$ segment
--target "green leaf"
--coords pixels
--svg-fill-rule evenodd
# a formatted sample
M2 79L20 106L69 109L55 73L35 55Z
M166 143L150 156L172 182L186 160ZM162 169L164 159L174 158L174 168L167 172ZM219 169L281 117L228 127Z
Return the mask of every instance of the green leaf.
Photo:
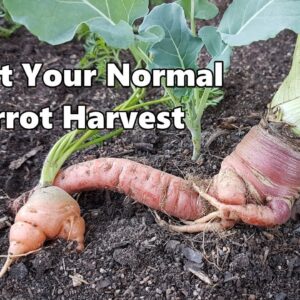
M105 20L101 19L94 19L87 22L91 32L99 34L106 42L110 46L116 48L122 49L126 49L130 47L134 42L134 36L132 28L129 24L124 21L121 21L115 25L108 24Z
M135 20L147 14L148 10L148 0L52 0L4 0L5 5L12 16L13 20L24 25L41 40L53 44L59 44L64 43L72 39L80 25L85 23L89 26L91 31L97 33L104 38L107 44L116 48L127 48L134 43L134 37L132 25Z
M225 13L218 29L225 43L229 44L231 46L240 46L249 44L255 41L268 39L276 36L281 31L284 29L289 29L299 33L300 31L300 0L234 0Z
M140 27L140 32L142 33L154 26L159 26L164 30L165 34L164 38L159 42L155 44L151 47L150 52L153 63L150 67L153 68L180 68L184 69L191 68L196 69L196 61L203 44L199 37L194 37L187 25L183 9L176 2L171 4L164 4L156 7L145 17L143 22Z
M214 62L219 61L223 61L224 65L224 69L226 70L229 68L231 59L232 52L232 48L228 45L224 43L219 32L217 32L217 28L212 26L205 26L199 31L199 35L205 45L208 52L212 57L212 59L208 65L208 69L209 68L213 70L214 66Z
M148 52L151 47L155 44L159 42L164 38L165 34L165 33L162 27L156 25L151 27L150 27L146 30L136 35L136 39L139 41L138 45L144 52Z
M208 20L214 18L219 12L219 11L218 7L214 4L207 0L178 0L177 3L182 6L185 12L186 17L189 19L191 18L191 1L195 1L195 18L198 19Z

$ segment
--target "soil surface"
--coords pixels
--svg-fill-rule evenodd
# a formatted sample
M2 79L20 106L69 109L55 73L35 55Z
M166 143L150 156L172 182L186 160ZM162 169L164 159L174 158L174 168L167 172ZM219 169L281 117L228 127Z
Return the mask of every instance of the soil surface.
M244 225L239 225L223 234L177 234L166 231L156 224L151 210L121 195L110 192L89 192L77 196L87 225L86 248L82 254L74 253L72 245L62 241L49 242L40 252L21 259L0 282L0 299L219 299L300 299L300 223L291 221L281 227L267 230ZM293 33L286 31L274 39L238 49L234 53L232 67L226 78L225 99L218 107L208 109L203 120L203 153L201 161L197 163L191 161L191 143L188 131L144 131L138 128L102 146L74 156L69 164L101 156L122 157L138 161L182 177L196 176L209 177L217 173L223 158L227 156L253 125L257 123L263 114L267 104L289 70L295 37ZM0 88L0 111L14 111L39 110L49 105L55 112L55 129L50 131L39 128L29 131L19 128L12 131L0 129L0 219L9 215L5 204L7 200L35 186L45 157L51 146L63 134L61 109L64 104L85 104L91 109L109 110L125 99L130 90L118 88L110 89L97 82L92 88L70 89L62 86L54 89L47 88L40 82L37 88L28 88L20 66L21 62L44 62L44 68L74 68L83 53L83 46L77 41L53 48L40 42L22 28L10 39L0 41L0 65L10 64L15 69L15 83L13 88ZM0 253L5 254L8 247L8 227L2 222L3 227L0 232ZM37 150L34 155L24 160L23 164L10 164L33 149ZM194 274L189 269L200 271L211 284L206 283ZM150 91L149 97L154 96L158 91ZM78 277L84 280L78 282Z

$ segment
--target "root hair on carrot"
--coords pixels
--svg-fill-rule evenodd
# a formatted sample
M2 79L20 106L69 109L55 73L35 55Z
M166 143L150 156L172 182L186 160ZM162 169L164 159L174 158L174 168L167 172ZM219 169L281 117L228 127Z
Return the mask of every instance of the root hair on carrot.
M6 255L0 255L0 258L8 258L6 257L16 258L25 257L31 254L33 254L38 252L43 249L41 248L31 251L28 252L23 254L14 255L10 254Z

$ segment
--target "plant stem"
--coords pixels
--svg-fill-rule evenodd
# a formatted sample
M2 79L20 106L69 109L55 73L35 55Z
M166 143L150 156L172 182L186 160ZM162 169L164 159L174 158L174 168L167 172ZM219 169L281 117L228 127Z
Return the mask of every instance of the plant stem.
M165 85L164 83L164 88L166 92L169 96L172 102L174 107L178 107L182 105L181 104L179 100L175 97L171 89L165 86Z
M192 135L193 153L192 159L193 161L197 161L199 159L201 152L201 140L202 142L201 136L202 132L201 128L201 124L202 123L198 122L192 127L194 128L190 128L191 135Z
M139 109L145 107L146 104L148 106L153 105L162 104L170 101L171 99L168 97L163 97L163 98L155 100L152 100L145 103L138 104L128 108L123 109L123 111L130 111Z
M146 53L140 48L136 46L133 46L129 48L129 49L133 56L136 61L137 65L138 64L142 61L147 64L151 63L152 61Z
M0 37L5 38L9 38L19 27L20 29L20 25L14 25L10 28L5 28L2 26L0 26Z
M133 46L129 48L130 51L132 55L135 60L137 65L140 64L141 60L139 52L137 48Z
M191 0L191 22L190 20L191 24L191 30L193 35L195 36L196 34L196 30L195 15L195 0Z
M124 129L123 128L119 128L101 137L93 139L92 141L88 142L86 142L77 148L72 154L75 152L86 149L92 146L104 144L103 143L106 141L113 138L118 136L122 134L124 131Z
M193 155L192 160L196 161L200 158L201 152L201 142L202 140L201 135L202 131L201 126L201 121L204 111L207 106L207 102L212 89L206 87L203 92L200 98L200 91L199 87L194 89L193 99L190 100L192 105L188 106L187 110L187 114L185 120L186 125L191 133L192 137L193 149Z
M131 103L135 103L141 99L142 99L143 96L145 91L143 89L139 88L136 89L132 88L134 89L133 93L128 100L127 100L121 104L116 107L115 107L114 111L118 111L122 110L127 107L129 107L133 104Z
M204 90L201 98L200 101L199 100L199 90L200 89L196 88L195 92L196 96L197 94L196 99L199 101L199 103L197 107L197 111L198 115L200 115L202 120L202 117L205 109L207 106L207 102L209 98L211 92L211 88L205 88Z

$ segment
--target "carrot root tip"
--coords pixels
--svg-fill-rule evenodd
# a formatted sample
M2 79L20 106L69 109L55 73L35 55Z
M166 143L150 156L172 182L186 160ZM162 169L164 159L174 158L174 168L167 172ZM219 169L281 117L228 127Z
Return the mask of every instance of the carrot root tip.
M8 255L6 260L0 272L0 278L2 278L7 272L12 264L15 260L15 258L14 258L9 255Z

